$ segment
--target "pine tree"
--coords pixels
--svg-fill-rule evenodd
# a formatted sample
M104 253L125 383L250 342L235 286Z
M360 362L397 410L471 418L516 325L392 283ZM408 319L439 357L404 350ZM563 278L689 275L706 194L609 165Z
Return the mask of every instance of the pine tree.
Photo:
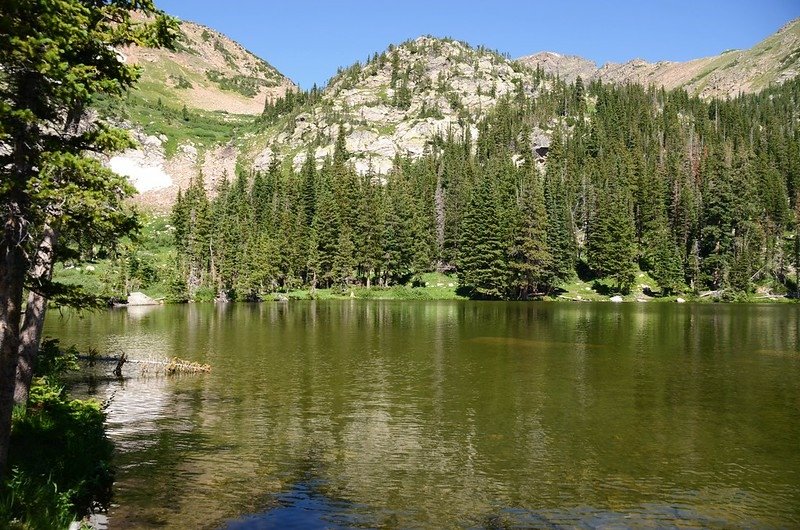
M354 234L356 268L359 272L359 276L364 278L367 287L371 287L372 279L379 264L383 253L382 242L385 219L385 214L383 198L383 187L372 183L372 176L368 174L363 177L360 186L361 190L358 207L358 217Z
M700 231L700 254L702 258L701 268L704 281L710 288L721 289L726 285L733 251L733 239L734 191L731 185L731 170L722 159L722 152L710 153L704 161L702 170L704 187L703 192L704 202L702 220L703 225Z
M386 204L386 218L382 244L383 256L384 280L386 284L407 281L412 272L414 237L415 239L412 205L412 199L407 181L400 167L396 166L388 178Z
M679 250L666 223L666 218L661 218L657 228L651 233L648 242L651 252L650 256L651 268L650 273L659 285L663 294L668 295L680 290L683 283L683 269Z
M332 280L333 264L336 253L341 225L337 203L330 187L329 180L326 176L326 172L323 168L323 179L317 191L315 215L312 225L318 239L319 265L319 279L328 287Z
M587 263L597 275L611 279L617 291L625 293L629 291L635 279L635 260L636 256L635 229L630 193L620 180L612 176L598 194L596 206L590 222L587 237Z
M547 245L552 257L552 266L551 273L554 283L568 281L574 274L576 247L571 211L566 198L564 181L566 177L566 167L561 139L558 133L553 136L548 154L544 185L544 197L548 222Z
M508 263L511 273L511 286L516 292L517 298L528 298L531 294L538 293L549 285L552 260L547 244L547 219L542 184L533 164L527 164L526 175L516 208L511 209L514 215L511 225L512 242L508 250Z
M502 299L506 297L508 282L507 270L505 258L506 245L498 228L500 222L496 202L496 195L491 182L488 178L483 178L474 191L467 211L463 219L462 234L458 272L460 285L467 290L472 298Z
M353 235L352 231L348 225L344 224L340 230L338 240L336 246L336 252L333 261L332 273L331 273L334 283L340 286L343 291L347 289L352 278L355 265Z

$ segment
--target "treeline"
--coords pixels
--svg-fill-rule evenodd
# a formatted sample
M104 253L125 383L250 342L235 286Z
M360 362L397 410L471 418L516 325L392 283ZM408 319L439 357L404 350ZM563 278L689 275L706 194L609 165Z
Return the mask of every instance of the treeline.
M371 286L413 282L420 273L433 270L457 272L462 290L476 298L527 298L554 292L575 277L592 278L610 292L629 292L640 269L649 273L662 293L710 290L733 296L763 285L776 292L795 291L798 256L796 209L800 209L800 133L798 127L800 80L731 100L706 102L680 91L649 90L636 85L568 84L552 79L543 82L535 99L519 91L503 100L478 124L479 138L453 134L432 140L426 156L416 160L397 158L389 175L356 175L340 134L333 154L318 170L310 151L301 172L281 171L277 164L264 174L239 175L231 182L224 181L209 200L199 178L177 201L173 213L181 276L177 286L185 299L200 287L251 300L269 292L301 288ZM531 149L531 136L545 130L551 135L545 162Z

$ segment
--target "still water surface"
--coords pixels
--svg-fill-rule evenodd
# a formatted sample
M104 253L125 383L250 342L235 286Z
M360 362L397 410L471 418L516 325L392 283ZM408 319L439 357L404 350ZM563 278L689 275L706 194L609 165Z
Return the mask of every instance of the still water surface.
M118 448L116 505L109 514L111 528L337 528L354 527L427 528L651 526L700 527L800 527L800 305L713 305L335 301L131 308L78 317L50 317L46 333L82 347L94 346L104 353L127 352L131 357L176 356L213 365L211 374L173 377L139 377L131 364L125 383L102 381L81 388L102 399L112 396L108 428Z

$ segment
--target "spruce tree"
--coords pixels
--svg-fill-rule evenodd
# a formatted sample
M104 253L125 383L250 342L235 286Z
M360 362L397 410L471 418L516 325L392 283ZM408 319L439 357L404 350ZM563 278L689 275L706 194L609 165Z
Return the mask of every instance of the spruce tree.
M629 190L617 179L612 176L598 194L596 207L590 222L587 237L587 260L590 267L598 276L610 279L618 291L625 293L629 291L635 279L635 262L636 256L635 233L632 204Z
M554 284L569 280L574 274L576 247L571 210L567 202L564 183L566 176L566 166L560 133L554 133L548 153L544 184L544 197L548 223L547 240L547 245L552 257L551 266L551 274Z
M552 258L547 245L547 218L541 181L533 164L528 163L518 202L511 209L513 216L511 227L511 243L508 250L508 264L511 274L511 286L518 298L527 298L533 294L541 292L549 286L552 267Z
M463 219L461 232L462 238L459 256L458 273L460 285L469 292L472 298L501 299L506 297L508 282L506 262L506 251L507 243L503 240L501 231L497 229L500 224L500 217L497 210L496 195L490 179L484 177L474 190L466 213Z

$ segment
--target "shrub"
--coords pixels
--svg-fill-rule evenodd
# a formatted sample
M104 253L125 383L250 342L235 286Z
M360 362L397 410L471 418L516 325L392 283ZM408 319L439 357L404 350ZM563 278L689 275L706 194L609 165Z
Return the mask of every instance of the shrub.
M91 511L108 508L111 499L114 474L111 465L113 445L105 434L105 412L101 404L93 400L70 399L61 383L61 377L68 371L75 369L77 353L74 347L62 350L56 340L44 340L42 346L27 408L17 408L14 412L9 460L10 476L0 489L0 520L8 521L10 526L18 528L65 528L73 519L82 517Z

